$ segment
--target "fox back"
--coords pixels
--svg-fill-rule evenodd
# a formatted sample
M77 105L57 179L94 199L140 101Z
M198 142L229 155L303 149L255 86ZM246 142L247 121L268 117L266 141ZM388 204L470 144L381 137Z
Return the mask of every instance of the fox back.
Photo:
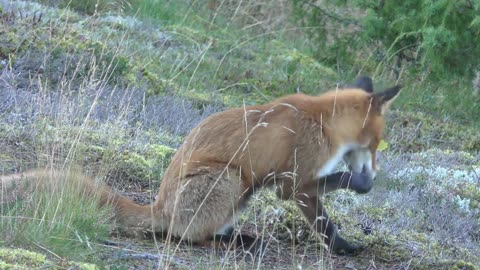
M319 96L310 96L299 94L284 97L267 104L233 109L211 115L192 130L179 150L174 157L166 173L166 179L175 179L196 167L216 163L227 164L241 171L243 183L247 187L266 185L273 177L278 178L295 172L299 181L317 179L332 173L338 163L345 159L349 162L353 170L360 172L365 165L368 174L373 178L376 173L375 154L384 129L384 111L393 98L393 92L398 93L399 86L377 95L355 88L331 91Z

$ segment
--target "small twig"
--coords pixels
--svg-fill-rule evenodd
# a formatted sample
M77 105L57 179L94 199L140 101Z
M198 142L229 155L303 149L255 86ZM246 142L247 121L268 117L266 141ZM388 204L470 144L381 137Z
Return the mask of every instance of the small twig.
M126 242L122 242L110 240L109 239L101 241L104 245L108 246L117 250L117 255L113 255L117 258L123 260L134 259L162 261L171 263L188 268L188 263L184 260L176 257L158 253L159 254L145 253L139 252L133 249L130 249L131 244Z
M41 249L56 257L57 259L62 260L63 260L62 257L61 257L55 253L48 249L37 243L32 241L32 243Z
M432 138L427 139L430 141L444 143L449 143L447 142L449 141L440 139Z
M480 183L480 178L475 169L472 164L471 166L472 170L476 177L476 179L478 183L479 185Z
M157 260L164 256L162 256L148 253L132 254L134 253L125 253L127 254L123 254L119 255L119 258L122 259L140 259L153 260Z
M127 246L131 245L129 243L116 241L110 240L104 240L100 242L102 243L102 244L110 246Z
M142 253L123 253L118 255L118 258L121 259L125 260L132 259L153 260L160 261L168 261L169 263L173 263L180 266L187 267L188 263L181 259L177 258L173 256L166 256L162 254Z
M329 13L319 6L311 3L308 3L308 5L317 9L323 14L328 17L337 21L341 23L348 24L353 24L357 26L359 26L359 23L356 21L355 20L342 18L338 15L333 13Z

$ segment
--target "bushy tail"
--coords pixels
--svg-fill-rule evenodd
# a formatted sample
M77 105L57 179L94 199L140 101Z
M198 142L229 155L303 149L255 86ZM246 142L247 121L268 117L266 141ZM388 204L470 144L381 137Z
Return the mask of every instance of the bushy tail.
M155 228L154 223L156 213L152 207L152 205L141 205L137 204L126 197L113 192L110 187L102 186L100 189L100 198L99 202L100 206L108 205L113 207L115 211L115 217L120 226L129 231L139 231L143 230L152 231L158 231L158 224Z
M48 169L38 169L32 170L22 173L0 176L0 203L14 202L20 198L27 198L34 192L42 191L53 192L60 190L63 185L74 185L75 189L94 199L98 199L99 207L107 205L112 207L115 212L115 219L122 228L130 231L153 230L158 231L158 223L156 229L154 226L154 220L159 220L155 216L152 206L148 205L144 206L135 203L126 197L115 193L111 188L102 183L96 183L94 179L80 173L76 170L70 170L67 172L46 168Z

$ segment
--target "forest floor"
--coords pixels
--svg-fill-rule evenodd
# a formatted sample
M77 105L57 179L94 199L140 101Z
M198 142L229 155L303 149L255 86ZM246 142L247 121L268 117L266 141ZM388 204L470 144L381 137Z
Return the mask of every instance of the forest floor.
M37 167L60 168L66 171L80 170L96 180L109 184L118 192L141 204L151 203L172 155L192 128L210 114L233 107L267 102L277 97L298 92L315 95L348 81L335 70L320 63L303 50L300 40L279 33L248 35L228 23L226 27L216 27L196 14L173 21L157 21L116 13L87 14L73 10L26 1L0 1L0 174L7 175ZM240 248L213 250L150 236L146 239L118 234L109 209L99 209L96 201L87 197L68 181L26 194L0 187L0 268L23 269L232 269L480 269L480 137L475 119L458 113L464 104L475 104L476 98L469 95L468 89L457 89L458 99L445 98L443 86L414 82L407 86L387 117L385 140L389 145L377 154L381 169L371 193L360 195L347 191L337 191L324 197L326 208L346 239L366 247L357 257L330 255L310 231L301 214L291 202L279 201L269 189L256 194L236 225L236 232L261 237L267 245L264 255L253 256ZM376 89L391 85L389 76L376 76L374 80ZM445 111L445 102L451 102L456 110Z

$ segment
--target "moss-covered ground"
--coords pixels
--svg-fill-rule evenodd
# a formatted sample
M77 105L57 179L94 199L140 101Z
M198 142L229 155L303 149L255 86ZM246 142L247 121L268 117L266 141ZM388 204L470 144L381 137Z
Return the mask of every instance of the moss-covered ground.
M355 75L325 65L312 58L297 29L285 27L259 30L254 18L238 12L230 22L224 14L208 13L208 9L194 10L176 1L161 1L149 7L152 1L132 2L132 8L140 8L139 14L115 5L122 1L106 1L107 6L84 5L66 7L62 1L0 1L0 172L4 175L37 167L78 168L142 204L151 202L161 182L163 172L188 131L209 114L231 107L266 102L278 96L300 92L317 94L349 80ZM403 93L389 115L386 133L387 148L378 155L382 170L371 193L361 196L343 190L325 196L326 206L345 238L365 246L365 250L356 257L330 256L314 236L293 204L277 200L270 189L258 193L238 222L237 231L263 236L269 247L264 256L251 258L248 254L231 250L215 253L208 249L167 242L157 238L140 239L117 236L108 209L97 211L95 200L87 197L68 181L41 189L17 187L18 193L7 193L2 189L0 211L0 269L91 269L95 268L122 269L192 268L329 269L480 269L480 243L480 138L478 130L476 99L460 80L435 84L408 80ZM376 78L376 88L387 86L390 78Z

